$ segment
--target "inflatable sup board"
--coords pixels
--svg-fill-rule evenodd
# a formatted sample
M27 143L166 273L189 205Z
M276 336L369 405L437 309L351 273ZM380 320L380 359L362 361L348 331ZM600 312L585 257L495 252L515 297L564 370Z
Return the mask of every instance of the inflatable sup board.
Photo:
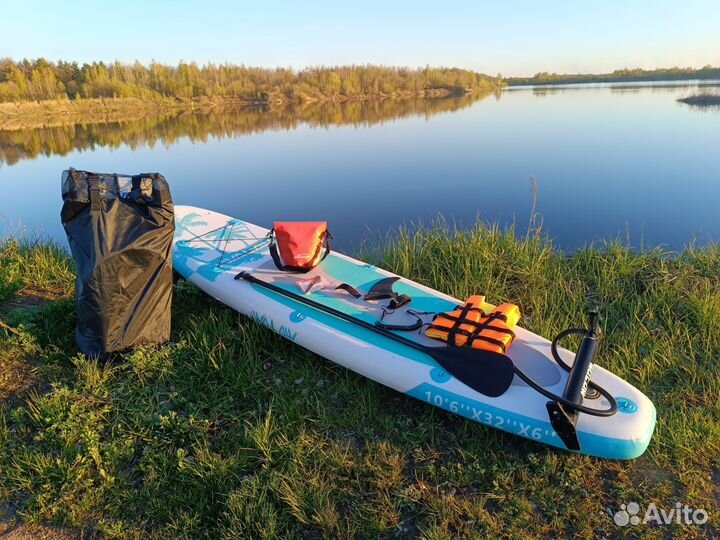
M267 236L268 229L212 211L189 206L175 206L176 227L173 254L174 269L185 278L219 301L266 326L287 339L321 356L402 393L483 424L566 450L566 445L550 423L546 398L515 376L508 390L498 397L488 397L460 382L425 353L272 290L235 278L240 272L248 272L262 281L294 294L301 294L297 281L321 275L325 283L346 283L365 294L379 281L396 275L334 251L322 263L307 274L295 274L278 271L269 254ZM649 444L655 425L656 413L654 405L644 394L622 379L599 366L594 366L590 379L607 390L617 403L617 413L606 418L579 413L575 427L581 453L609 459L632 459L641 455ZM551 341L516 326L516 337L507 353L515 365L549 392L562 396L569 375L551 358ZM328 287L305 295L311 301L372 324L382 316L382 308L387 302L368 302L343 290ZM449 312L463 302L410 280L401 277L393 285L393 291L411 296L413 310L430 313ZM403 309L384 318L385 323L404 325L414 321ZM439 342L416 332L397 332L424 346L439 346ZM587 396L582 405L597 409L608 408L609 402L604 398ZM560 347L558 352L566 364L573 365L575 354Z

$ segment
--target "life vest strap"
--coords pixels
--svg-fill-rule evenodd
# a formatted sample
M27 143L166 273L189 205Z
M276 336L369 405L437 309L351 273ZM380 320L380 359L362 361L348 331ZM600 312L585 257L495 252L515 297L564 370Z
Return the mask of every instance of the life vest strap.
M453 345L453 346L457 346L456 340L456 336L459 331L464 330L460 327L465 320L470 309L472 309L472 304L466 303L463 307L459 316L457 317L452 326L448 331L447 342Z
M454 315L450 315L449 313L438 313L435 318L447 319L450 321L456 322L461 318ZM492 313L490 316L494 319L499 319L506 323L507 321L507 315L504 313ZM485 324L480 322L474 321L471 319L463 319L462 322L464 324L469 324L475 326ZM476 308L471 308L467 311L479 311L483 318L488 317L483 310Z
M480 340L485 341L497 346L501 349L503 353L506 351L506 344L500 340L495 339L487 336L479 335L469 339L466 345L472 347L472 343L476 340Z
M516 336L512 328L519 317L517 306L510 304L504 304L496 308L488 314L481 308L483 304L476 301L474 296L467 300L465 304L456 306L454 311L436 314L427 326L426 335L432 338L445 341L449 346L475 348L505 353ZM463 336L461 343L458 336Z
M462 319L456 316L450 315L446 313L438 313L434 319L440 318L447 319L456 323L465 324L476 327L485 328L488 322L479 322L468 319ZM490 318L495 319L502 320L503 322L507 322L507 315L503 313L498 313L496 314L491 314ZM515 335L510 329L492 327L492 329L501 332L509 333ZM447 328L435 325L430 325L439 330L447 330Z
M472 347L473 342L478 339L492 343L500 347L504 354L506 348L506 344L500 340L492 338L481 333L484 330L491 330L502 333L506 333L511 336L510 343L514 339L515 335L511 329L507 328L500 328L489 326L495 319L507 321L507 315L496 312L490 315L481 325L478 325L468 339L466 345Z
M510 337L508 344L514 340L516 334L510 328L494 326L491 324L496 320L507 322L507 315L503 313L495 312L486 317L483 322L477 322L466 318L468 312L472 309L471 305L466 304L461 311L458 317L444 313L438 314L436 318L440 317L454 322L452 327L448 328L432 323L427 328L442 332L447 332L447 343L454 346L458 346L456 338L459 333L467 337L464 346L471 347L476 340L484 341L499 347L502 352L506 352L507 344L502 341L483 334L482 331L492 331L498 333L509 335ZM468 325L474 327L472 332L465 330L461 325Z
M494 331L498 333L502 333L510 335L514 339L516 334L511 329L493 326L488 326L483 329ZM466 330L462 328L458 328L454 333L459 334L466 336L469 338L481 337L475 334L475 329L471 332ZM428 329L431 329L443 332L448 332L448 328L430 323L426 325ZM468 323L463 322L464 325Z
M481 317L484 317L488 315L486 313L482 308L476 307L475 308L473 303L468 304L467 303L462 305L457 305L455 306L455 310L459 310L463 309L463 307L470 305L469 310L468 308L468 313L472 312L476 312L476 311L480 313ZM445 313L442 313L438 315L445 315Z

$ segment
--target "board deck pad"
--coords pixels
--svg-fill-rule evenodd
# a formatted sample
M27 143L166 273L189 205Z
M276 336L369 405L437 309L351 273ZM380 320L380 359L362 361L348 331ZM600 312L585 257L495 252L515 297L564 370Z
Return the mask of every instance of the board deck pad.
M239 272L246 271L265 281L296 294L301 294L297 281L319 275L330 284L348 283L364 295L380 280L395 275L373 265L333 252L316 268L304 275L279 271L273 264L268 251L267 229L211 211L187 206L177 206L173 260L175 268L181 275L220 301L264 324L284 337L324 357L396 390L481 423L560 448L565 447L550 425L545 406L547 400L516 377L511 387L503 396L492 398L477 393L448 374L428 355L272 291L234 279ZM593 380L610 391L618 399L619 413L606 419L581 414L577 427L583 453L614 459L631 459L642 454L650 440L655 424L655 408L647 397L628 383L597 365L593 372ZM561 395L568 375L551 358L549 340L517 327L516 338L507 353L517 366L544 387ZM407 324L416 320L405 313L405 309L434 313L451 311L461 302L442 293L401 277L393 286L394 291L412 297L410 305L384 317L388 324ZM372 324L379 319L388 300L367 302L344 291L323 289L306 295L309 299ZM425 346L439 346L438 342L418 331L398 333ZM587 406L604 409L608 403L602 398L584 401ZM575 355L561 348L562 358L571 365ZM424 315L423 322L430 322L433 315Z

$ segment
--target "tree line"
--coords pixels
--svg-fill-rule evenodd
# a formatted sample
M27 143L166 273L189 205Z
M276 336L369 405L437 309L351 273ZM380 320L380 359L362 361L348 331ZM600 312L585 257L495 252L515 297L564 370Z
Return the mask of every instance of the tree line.
M549 84L567 84L601 82L621 82L677 80L690 79L715 79L720 78L720 67L714 67L709 64L700 69L675 67L646 70L638 68L632 69L625 68L616 70L611 73L599 74L564 74L540 72L531 77L512 77L505 80L508 85Z
M404 94L420 95L437 92L461 94L496 88L503 84L501 76L494 77L472 71L455 68L427 68L416 69L368 65L308 68L298 71L288 68L269 69L227 64L199 64L181 62L174 66L154 62L146 66L137 61L133 64L96 62L81 64L64 61L53 62L43 59L15 61L7 58L0 60L0 102L65 99L108 98L126 97L144 99L177 98L181 99L227 97L253 101L298 101L333 98L377 97Z
M412 68L363 65L307 68L299 71L288 68L267 69L240 65L210 63L200 66L196 62L167 65L154 62L146 65L136 61L132 64L95 62L82 64L65 61L52 62L43 58L17 61L0 58L0 102L10 102L98 98L136 98L144 100L215 98L231 98L258 102L281 101L308 101L326 99L346 99L402 95L457 94L489 91L505 85L586 83L595 82L673 80L693 78L702 79L720 78L720 68L708 65L702 68L619 69L606 74L563 74L540 72L531 77L502 78L459 68Z

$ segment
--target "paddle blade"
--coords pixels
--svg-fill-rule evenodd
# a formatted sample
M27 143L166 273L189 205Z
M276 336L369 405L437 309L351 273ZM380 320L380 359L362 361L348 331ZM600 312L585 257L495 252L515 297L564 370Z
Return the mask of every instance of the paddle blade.
M514 365L511 359L505 355L493 352L469 348L443 347L428 347L424 350L443 367L446 371L471 388L484 395L491 397L498 397L505 393L511 385L514 374Z

